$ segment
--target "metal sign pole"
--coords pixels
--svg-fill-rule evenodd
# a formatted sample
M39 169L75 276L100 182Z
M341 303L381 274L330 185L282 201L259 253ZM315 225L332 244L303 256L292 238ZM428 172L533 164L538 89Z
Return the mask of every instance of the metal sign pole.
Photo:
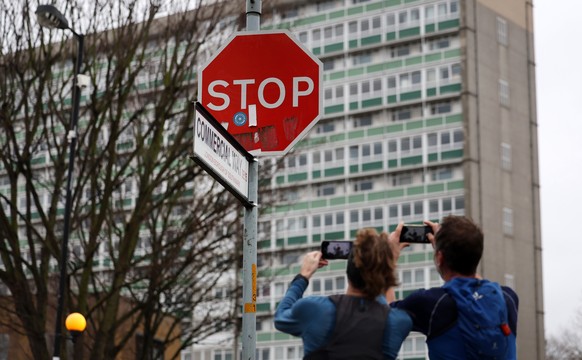
M255 359L256 353L256 310L257 288L257 233L258 211L257 205L258 201L258 162L256 159L250 163L249 172L249 183L248 200L255 206L245 207L244 220L243 267L243 304L242 327L242 360L248 360ZM246 31L260 31L261 0L247 0L246 7Z

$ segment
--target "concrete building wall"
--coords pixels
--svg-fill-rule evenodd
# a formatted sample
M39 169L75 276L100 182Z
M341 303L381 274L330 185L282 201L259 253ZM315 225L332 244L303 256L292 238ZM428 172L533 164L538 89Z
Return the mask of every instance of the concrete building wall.
M469 201L467 214L479 222L485 231L485 251L480 269L485 277L513 286L520 296L518 349L519 357L529 359L542 359L544 355L543 304L542 290L539 184L537 149L537 124L535 110L535 87L532 33L526 30L531 27L531 4L525 1L504 2L507 7L494 6L493 2L467 1L462 5L464 28L461 33L465 44L465 91L463 98L467 135L466 182ZM504 168L502 161L502 144L510 146L511 168ZM501 81L509 88L509 98L506 103L500 97ZM499 26L506 26L507 42L499 39ZM505 229L511 219L512 230Z

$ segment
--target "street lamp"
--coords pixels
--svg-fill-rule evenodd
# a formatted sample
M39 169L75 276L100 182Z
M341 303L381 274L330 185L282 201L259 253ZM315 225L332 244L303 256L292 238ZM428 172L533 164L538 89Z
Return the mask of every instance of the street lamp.
M40 5L35 12L39 23L43 27L70 30L78 41L73 82L73 104L67 137L69 146L68 176L67 177L63 237L61 249L59 288L56 319L55 324L55 334L53 360L60 358L62 331L62 321L64 306L64 300L67 272L68 248L72 202L71 186L74 167L74 161L77 138L77 125L78 121L81 87L86 86L87 80L79 75L83 57L83 51L84 35L79 34L69 27L68 22L61 12L51 5Z
M77 312L68 315L65 321L65 325L68 331L71 333L72 337L73 343L76 342L77 337L82 334L86 327L86 321L85 317L81 314Z

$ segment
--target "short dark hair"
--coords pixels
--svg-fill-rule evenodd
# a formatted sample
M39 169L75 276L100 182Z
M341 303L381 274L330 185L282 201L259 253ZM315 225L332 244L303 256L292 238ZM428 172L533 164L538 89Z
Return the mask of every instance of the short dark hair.
M348 279L353 286L364 293L366 297L372 299L383 293L391 287L397 285L395 270L395 264L391 247L388 241L388 234L384 232L380 234L373 228L366 228L358 231L352 250L348 258L348 262L346 271Z
M472 220L466 217L449 215L443 218L438 231L435 236L435 252L441 251L446 265L449 269L462 275L470 276L475 274L483 252L483 232Z

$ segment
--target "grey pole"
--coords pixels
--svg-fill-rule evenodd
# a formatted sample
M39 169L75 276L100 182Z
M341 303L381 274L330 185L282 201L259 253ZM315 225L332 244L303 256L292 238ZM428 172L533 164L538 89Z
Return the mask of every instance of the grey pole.
M244 220L243 267L243 304L242 327L242 360L249 360L255 359L256 353L256 310L257 288L257 232L258 210L256 205L258 204L258 161L256 160L250 163L249 172L249 184L248 199L255 206L249 207L245 207ZM246 31L260 31L261 0L247 0L246 7Z

